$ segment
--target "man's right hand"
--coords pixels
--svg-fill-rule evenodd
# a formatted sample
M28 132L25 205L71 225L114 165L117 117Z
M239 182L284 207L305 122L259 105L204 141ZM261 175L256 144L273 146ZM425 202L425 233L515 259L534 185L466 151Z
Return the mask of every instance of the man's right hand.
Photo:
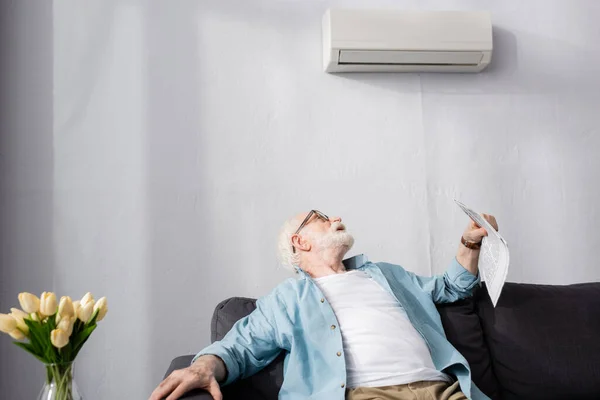
M199 357L190 367L174 371L164 380L160 384L152 393L149 400L161 400L165 398L168 400L176 400L187 392L193 389L200 388L209 392L215 400L223 400L218 381L224 379L226 368L222 360L218 357L209 355Z

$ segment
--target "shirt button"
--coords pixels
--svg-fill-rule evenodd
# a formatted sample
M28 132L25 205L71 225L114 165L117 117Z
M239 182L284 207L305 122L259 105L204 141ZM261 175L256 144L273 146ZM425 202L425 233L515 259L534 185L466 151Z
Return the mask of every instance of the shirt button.
M343 382L341 385L341 388L344 388L345 386L345 385Z
M337 327L335 325L331 325L331 329L333 330Z
M341 352L340 352L338 352L336 353L339 358L342 354Z
M320 299L321 303L324 303L325 300L326 299L322 298Z

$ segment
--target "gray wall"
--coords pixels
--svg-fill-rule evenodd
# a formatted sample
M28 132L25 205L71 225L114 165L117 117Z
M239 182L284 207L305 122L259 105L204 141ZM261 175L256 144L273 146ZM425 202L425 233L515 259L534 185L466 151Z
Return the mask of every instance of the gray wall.
M352 253L364 252L372 259L399 263L424 275L441 272L455 251L466 218L451 200L456 197L479 210L495 214L511 248L511 281L559 284L599 280L592 251L600 244L597 231L600 159L594 155L599 144L599 85L595 66L600 62L599 27L595 20L600 8L597 1L324 1L192 1L163 2L55 0L52 36L45 6L45 20L25 27L13 18L8 26L13 38L4 51L15 56L4 64L3 84L8 85L13 113L2 119L2 308L6 308L19 290L40 291L48 287L77 297L89 290L109 297L110 313L79 357L78 380L89 399L144 398L158 382L171 357L194 352L208 344L210 318L215 304L228 296L261 296L289 274L277 267L274 242L280 223L291 214L313 208L342 217L358 239ZM493 13L495 48L493 66L480 75L377 74L332 76L321 72L320 19L325 8L333 5L419 9L487 9ZM31 398L37 392L10 365L36 368L2 340L2 352L2 386ZM39 18L40 10L20 1L17 12L25 18ZM55 89L52 104L47 99L52 81ZM29 88L34 75L43 88ZM35 55L45 62L25 63Z
M9 0L0 2L0 312L8 312L10 307L18 306L17 294L24 290L40 293L44 290L52 289L54 256L52 239L53 223L53 192L52 177L53 163L52 140L52 2L29 0ZM12 344L9 337L3 334L0 338L0 399L34 399L43 383L44 373L38 361Z

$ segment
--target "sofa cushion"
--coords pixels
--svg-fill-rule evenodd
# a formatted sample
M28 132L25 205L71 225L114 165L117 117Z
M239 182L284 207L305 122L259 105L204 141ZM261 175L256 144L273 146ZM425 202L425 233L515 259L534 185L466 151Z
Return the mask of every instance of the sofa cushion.
M211 330L211 338L212 342L222 339L238 320L250 314L256 307L256 300L254 299L239 297L234 297L223 301L217 306L213 315ZM253 388L266 400L276 400L283 382L283 365L286 353L282 352L272 363L254 375L234 384L234 386L248 386Z
M501 387L503 399L600 399L600 283L596 283L556 286L506 283L496 308L493 308L486 291L477 305L484 333L492 358L492 367Z
M495 400L500 398L500 389L492 368L490 357L490 353L485 340L479 317L476 311L476 304L481 292L486 290L476 290L473 297L453 303L443 304L437 306L447 338L454 346L468 361L471 369L472 379L479 389L491 398Z

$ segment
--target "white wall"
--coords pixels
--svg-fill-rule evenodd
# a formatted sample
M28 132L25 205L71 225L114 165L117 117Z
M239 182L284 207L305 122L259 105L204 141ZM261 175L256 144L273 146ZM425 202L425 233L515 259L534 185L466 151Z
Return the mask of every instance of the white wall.
M58 0L54 1L54 117L52 163L51 208L39 217L49 223L54 245L43 254L54 258L54 289L77 296L89 290L108 297L112 309L80 357L77 378L89 399L144 398L159 381L171 357L195 352L208 343L210 318L215 304L230 296L262 296L288 274L276 267L275 240L280 223L293 213L314 208L342 217L358 239L352 253L364 252L373 260L395 261L420 274L441 273L456 249L466 218L451 200L456 197L479 210L495 214L512 250L510 281L562 284L600 279L593 255L600 237L593 225L598 219L597 149L599 85L594 66L600 61L599 26L594 23L600 7L596 1L364 1L207 1L147 2L104 0L92 3ZM492 67L480 75L377 74L332 76L321 72L320 18L327 6L390 7L413 9L486 9L492 11L496 49ZM23 222L27 210L13 206L14 210ZM28 355L11 353L11 360L22 360ZM10 291L28 290L27 282L14 280L24 286ZM27 249L19 248L11 260L20 257ZM24 196L12 190L7 198Z

